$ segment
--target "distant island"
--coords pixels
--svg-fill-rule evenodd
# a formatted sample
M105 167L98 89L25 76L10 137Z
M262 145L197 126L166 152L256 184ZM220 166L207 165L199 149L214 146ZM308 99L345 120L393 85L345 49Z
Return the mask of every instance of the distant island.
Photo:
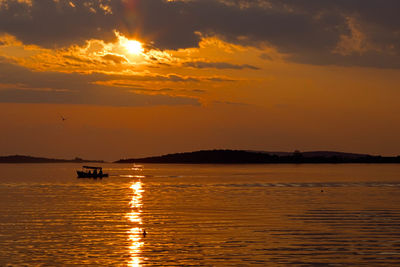
M51 158L37 157L22 155L11 155L9 156L0 156L0 163L81 163L88 162L101 163L105 162L101 160L87 160L76 157L77 158L69 160L67 159L55 159Z
M121 159L114 163L170 163L193 164L242 164L295 163L303 164L304 163L400 163L400 156L392 157L377 156L365 154L361 154L327 151L316 151L302 152L298 151L290 152L270 152L258 151L236 150L202 150L200 151L170 154L159 156L141 158Z
M292 163L300 164L315 163L400 163L400 155L391 157L386 156L363 154L328 151L314 151L302 152L298 151L290 152L276 152L260 151L238 150L218 149L220 150L204 150L191 152L168 154L160 156L137 158L121 159L113 163L168 163L191 164L269 164ZM22 155L11 155L7 156L0 156L0 163L78 163L106 163L102 160L88 160L76 157L75 159L61 159L37 157Z

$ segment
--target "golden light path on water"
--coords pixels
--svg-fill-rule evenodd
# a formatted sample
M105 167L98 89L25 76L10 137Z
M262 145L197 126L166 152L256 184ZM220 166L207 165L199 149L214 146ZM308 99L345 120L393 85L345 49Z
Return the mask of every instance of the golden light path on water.
M303 165L283 164L259 165L200 165L150 164L143 168L118 164L108 165L109 179L76 179L75 171L81 164L37 164L0 164L0 266L215 266L400 266L400 164L307 164ZM150 234L143 237L144 229Z
M141 216L142 198L142 194L143 190L141 180L133 182L130 187L132 190L132 198L129 204L130 204L131 211L127 215L128 220L133 223L134 227L133 227L128 231L130 244L129 249L130 255L131 257L128 266L134 267L141 265L141 259L140 257L141 249L144 243L142 240L143 236L143 231L141 227L142 221Z

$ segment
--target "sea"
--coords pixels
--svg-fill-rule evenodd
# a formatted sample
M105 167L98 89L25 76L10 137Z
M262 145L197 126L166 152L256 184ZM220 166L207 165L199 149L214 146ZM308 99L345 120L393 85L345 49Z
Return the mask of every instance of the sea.
M83 166L75 164L0 164L0 266L257 266L400 266L400 164L274 164L254 165L101 164L110 177L101 179L77 178L75 172Z

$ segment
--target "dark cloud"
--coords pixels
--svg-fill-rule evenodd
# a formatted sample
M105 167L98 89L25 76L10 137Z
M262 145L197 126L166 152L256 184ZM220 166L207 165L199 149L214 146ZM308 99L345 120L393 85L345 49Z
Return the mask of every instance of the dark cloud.
M238 69L236 70L247 69L258 70L261 68L247 64L233 64L225 62L212 62L198 61L195 61L191 62L187 62L183 64L183 65L187 67L198 68L202 69L203 68L207 68L226 69Z
M398 11L400 7L400 1L396 0L279 0L206 0L178 1L150 0L114 0L106 1L94 0L72 1L76 7L71 7L70 1L61 0L57 3L51 0L32 0L32 7L14 0L4 0L0 13L0 31L15 35L24 42L37 44L48 47L69 45L82 42L90 38L113 39L115 29L128 36L139 35L143 38L154 42L154 46L163 49L172 49L196 47L201 37L197 32L205 36L216 35L231 42L250 45L271 44L281 52L289 54L291 60L302 63L352 65L400 68L400 22ZM349 39L347 53L333 53L344 36ZM349 22L349 18L354 19L357 30L361 32L363 40L355 40L361 35L354 35L354 27ZM107 12L100 6L106 2L112 12Z
M66 55L62 56L66 59L68 59L82 63L92 64L94 63L98 63L100 62L92 60L80 58L75 56Z
M205 93L206 91L207 90L199 89L192 89L194 90L189 90L196 93Z
M137 92L141 92L153 94L173 94L177 95L188 94L190 95L194 93L198 94L202 94L206 92L205 90L197 89L176 89L166 88L156 89L152 89L140 87L138 88L131 89L132 91Z
M273 57L272 57L266 53L262 53L260 56L261 59L268 60L273 60Z
M251 106L250 104L239 102L223 101L214 101L211 103L220 104L228 105L243 106Z
M229 78L217 77L209 77L207 78L206 79L206 80L214 82L233 82L237 80Z
M38 44L45 47L54 47L65 46L79 43L81 44L89 38L98 38L110 40L115 38L113 31L116 27L117 23L117 17L112 14L107 14L104 10L100 8L101 1L97 0L75 1L71 1L61 0L57 1L49 0L32 0L31 6L24 3L20 3L16 0L4 0L0 12L0 31L6 32L15 35L24 42ZM69 2L73 3L73 7Z
M106 60L111 61L117 64L120 64L128 61L125 57L117 55L111 54L106 54L108 55L104 55L102 58Z
M149 95L133 93L129 90L135 88L123 87L125 88L103 85L93 83L99 80L105 80L109 79L107 75L101 74L94 74L90 75L47 72L33 72L25 68L7 62L0 58L0 79L2 87L0 90L0 102L23 103L48 103L71 104L103 105L108 106L142 106L165 105L200 105L196 99L184 97L176 97L165 95Z

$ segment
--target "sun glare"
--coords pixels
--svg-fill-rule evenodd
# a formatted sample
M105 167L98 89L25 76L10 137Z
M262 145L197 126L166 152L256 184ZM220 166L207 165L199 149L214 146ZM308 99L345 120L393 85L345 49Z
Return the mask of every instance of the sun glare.
M133 40L128 40L123 43L124 48L128 51L128 53L135 55L138 55L143 52L143 48L141 43L139 41Z

